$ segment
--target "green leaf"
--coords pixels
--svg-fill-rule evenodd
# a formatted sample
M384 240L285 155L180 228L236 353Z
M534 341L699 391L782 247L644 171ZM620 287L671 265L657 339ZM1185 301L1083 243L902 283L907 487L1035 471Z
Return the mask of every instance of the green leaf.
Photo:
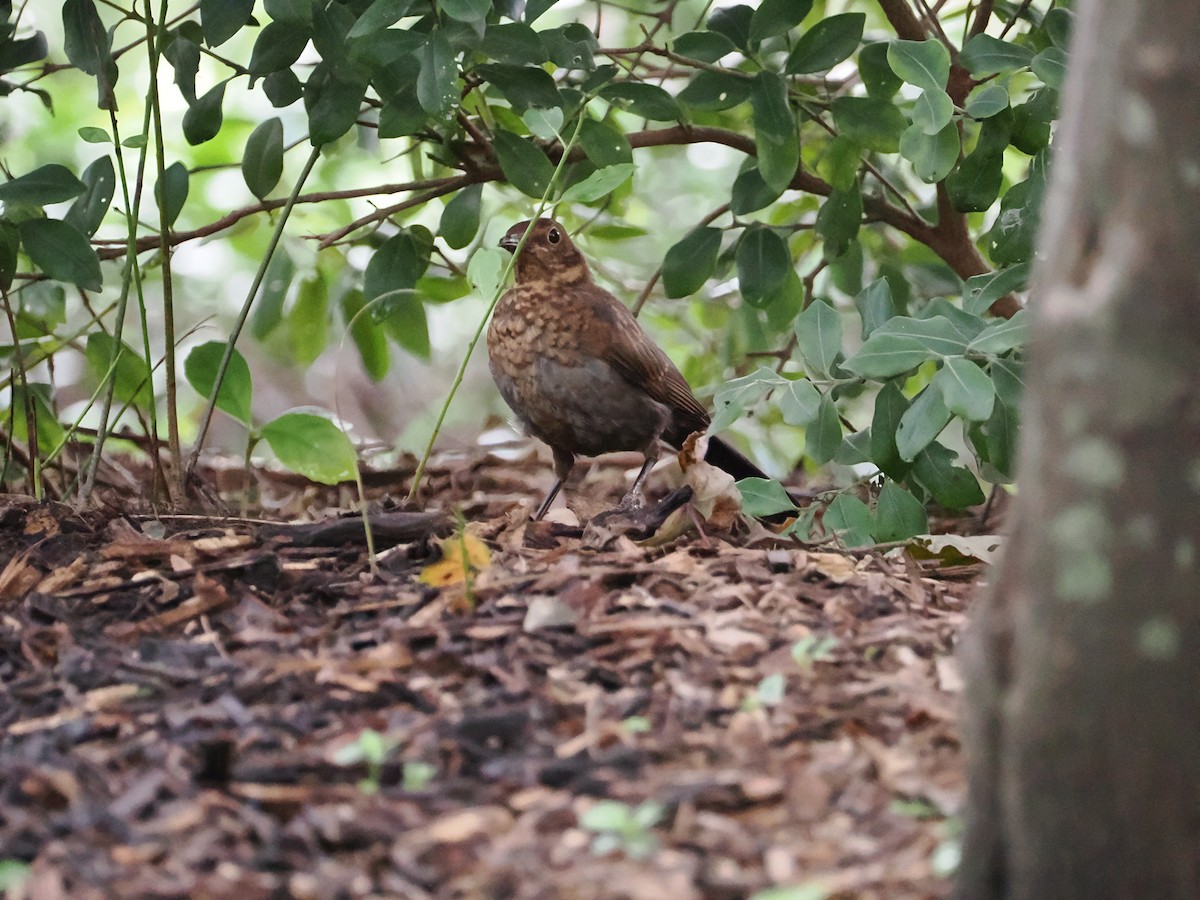
M795 118L788 101L787 87L782 78L772 72L764 70L757 75L752 83L750 95L756 139L759 171L766 184L781 193L795 176L800 160Z
M581 70L587 72L595 70L594 52L598 47L598 42L588 27L577 21L557 28L541 32L540 36L550 59L555 65L565 70ZM528 11L533 2L526 5L526 21L530 21Z
M793 264L786 242L776 231L761 225L755 225L745 230L737 245L736 260L739 283L742 295L750 304L759 304L769 300L782 285Z
M887 52L887 60L894 73L905 81L926 91L944 91L950 72L950 55L943 43L935 38L920 41L894 40L890 42Z
M17 270L17 262L20 244L20 233L16 226L0 217L0 288L6 290L11 286ZM22 297L26 296L28 291L22 293Z
M496 248L480 248L472 256L468 265L467 274L469 280L479 295L485 299L489 300L495 296L500 285L500 277L507 260L507 254Z
M780 411L786 424L796 427L806 427L816 421L821 412L822 396L813 384L806 379L789 380L779 388L778 399Z
M976 314L982 314L999 298L1014 292L1024 290L1028 283L1032 266L1032 262L1024 262L1000 270L973 277L967 280L962 296L964 311Z
M605 197L633 177L636 167L633 163L623 163L598 169L583 180L573 185L564 192L561 198L562 202L572 202L591 203Z
M955 209L964 212L982 212L990 209L997 198L1003 183L1003 152L996 153L985 147L979 147L960 162L946 179L946 188Z
M977 479L969 469L954 465L956 454L936 441L927 447L915 458L912 473L913 479L941 505L951 509L961 509L984 502L985 497Z
M346 80L337 74L334 66L326 62L317 65L304 86L304 98L309 121L309 140L314 147L322 147L337 140L349 131L357 120L366 87L365 83Z
M890 378L907 372L928 359L964 354L969 340L946 316L939 315L924 319L896 316L874 330L856 354L841 364L842 368L864 377L877 379Z
M954 105L948 94L940 89L926 89L918 96L913 106L912 121L917 126L927 135L937 134L951 122L954 112Z
M554 174L554 166L543 152L529 140L500 128L493 137L493 146L500 166L509 182L520 191L536 199L542 199Z
M428 267L430 255L417 233L407 230L392 236L374 253L367 265L364 275L364 301L369 302L383 297L383 310L405 304L412 300L419 303L411 292L417 281ZM386 314L381 310L376 312L381 318Z
M129 403L144 411L149 409L154 402L149 368L144 359L126 343L119 344L120 355L114 369L112 364L119 347L111 336L103 332L94 332L87 337L84 354L90 367L97 378L103 378L112 367L115 385L114 395L120 403Z
M679 121L682 117L682 112L675 98L662 88L651 83L627 81L614 83L606 86L598 92L603 99L610 101L624 101L634 114L656 121Z
M232 37L242 28L249 23L254 8L254 0L200 0L201 27L207 44L211 47L218 46Z
M25 252L37 267L52 279L67 282L87 291L99 291L102 287L102 278L99 261L86 236L76 228L64 221L40 218L23 221L18 226Z
M766 184L757 166L751 166L740 173L735 180L731 192L731 211L737 216L765 208L778 198L782 192L774 189Z
M62 7L62 18L64 34L64 49L70 63L85 73L97 77L97 104L100 109L116 110L116 103L113 91L118 77L118 70L111 51L112 38L101 20L96 8L95 0L64 0Z
M86 191L87 186L68 169L64 166L52 163L0 185L0 202L7 204L25 204L41 206L73 199Z
M116 183L115 171L111 156L102 156L93 161L82 173L82 181L86 187L85 193L78 197L64 216L64 221L76 228L89 237L95 234L110 206L114 195Z
M819 465L830 461L837 453L842 442L842 427L835 405L828 395L823 395L820 400L817 417L806 429L806 455L815 463Z
M875 525L874 518L869 508L863 501L849 493L841 493L829 504L822 518L822 527L837 537L845 547L869 546L874 543L873 532Z
M488 26L483 40L478 47L479 52L494 60L512 65L540 65L548 59L546 48L539 34L526 24L517 22L493 24Z
M863 215L863 204L861 191L856 181L848 191L834 190L822 205L815 220L814 229L824 242L824 257L829 261L841 256L859 232Z
M710 31L723 35L741 50L750 50L750 31L755 10L744 4L718 8L712 12L707 22L707 27Z
M889 380L876 395L870 433L869 455L871 460L885 475L897 480L902 479L908 472L909 466L900 456L896 443L896 434L901 420L910 405L897 383Z
M460 189L444 208L439 225L439 233L451 249L461 249L470 243L478 231L480 223L482 184L476 184Z
M1073 26L1074 13L1064 7L1055 7L1047 12L1043 20L1043 28L1045 32L1055 46L1065 50L1069 47L1071 31Z
M920 534L928 533L929 526L923 504L910 493L889 479L881 490L876 503L874 537L879 542L901 541Z
M241 166L244 180L253 194L260 199L264 199L277 185L282 174L283 166L283 128L281 120L276 116L262 122L256 127L247 140Z
M1042 51L1034 57L1031 64L1033 72L1049 87L1057 90L1061 89L1065 78L1067 66L1067 54L1061 49L1057 47L1049 47Z
M429 40L420 52L420 71L417 82L417 97L423 109L433 117L445 118L454 107L459 97L457 85L457 68L454 52L441 30L430 34Z
M534 136L546 141L550 141L561 138L561 130L563 122L563 114L561 109L557 107L550 108L529 108L524 111L521 118Z
M933 382L941 392L944 403L951 413L969 421L982 421L990 418L995 397L992 381L979 365L962 357L949 357L935 375Z
M14 40L8 39L0 42L0 73L9 72L23 66L42 60L48 55L49 47L45 33L37 31L28 37ZM6 9L11 10L11 0L6 0ZM7 21L8 15L2 17Z
M755 517L769 516L794 511L796 507L780 483L772 479L753 477L743 479L737 482L738 489L741 494L743 512L747 515Z
M726 36L710 31L691 31L674 38L672 48L676 54L699 61L713 63L737 49Z
M382 324L391 338L403 349L420 359L429 360L431 355L431 346L425 305L415 296L407 296L394 303L389 303Z
M978 120L990 118L1002 112L1009 107L1009 94L1007 86L994 82L978 85L967 97L965 109L968 115Z
M842 349L842 339L843 333L841 316L831 305L821 300L815 300L795 319L794 326L798 349L810 374L830 375Z
M1025 67L1031 64L1034 55L1028 48L998 39L986 34L978 34L971 38L964 47L960 55L960 63L977 79Z
M523 112L532 107L547 109L558 107L562 101L554 79L542 68L510 65L497 63L477 66L475 71L502 93L516 111Z
M994 481L1011 481L1015 468L1015 461L1020 419L1016 407L1004 401L1000 386L1000 375L994 365L993 374L996 379L998 396L991 418L985 423L973 425L969 432L972 445L982 460L994 470L987 476Z
M240 352L235 348L216 400L216 407L248 426L252 423L252 381L248 365ZM204 398L211 400L218 370L227 345L220 341L210 341L193 348L186 358L184 366L185 375L190 385Z
M85 126L78 129L78 133L82 140L89 143L113 143L113 139L109 133L103 129L93 126Z
M713 405L715 412L708 433L717 433L736 421L748 409L754 405L775 387L786 384L787 380L770 369L761 367L753 373L731 380L718 390L714 397Z
M941 181L951 172L958 160L960 148L960 140L958 130L954 123L950 123L934 135L926 134L919 124L906 129L900 139L899 148L901 155L913 163L916 174L927 183L935 183Z
M762 0L750 20L749 39L750 44L757 44L768 38L784 34L799 24L811 11L813 4L812 0Z
M189 144L195 146L209 141L219 133L223 120L222 107L226 83L222 81L189 106L182 119L182 130Z
M359 17L348 33L349 38L358 38L389 27L405 15L413 4L413 0L375 0Z
M632 150L628 140L622 132L611 124L586 118L581 127L579 142L590 160L599 168L616 165L632 163Z
M864 13L846 13L827 17L817 23L797 40L786 62L785 69L788 74L807 74L826 71L853 54L861 42L866 17Z
M368 312L362 312L365 308L362 291L355 289L345 291L341 298L342 313L361 358L364 370L372 381L379 382L387 375L391 363L385 332Z
M263 81L263 92L274 107L281 108L289 106L301 98L304 92L304 86L294 72L289 69L284 69L268 75Z
M188 105L196 101L195 85L200 62L200 47L198 42L202 35L196 35L196 41L185 35L185 24L168 33L169 38L163 50L163 55L174 69L174 81ZM195 22L186 23L195 26Z
M248 67L250 74L263 75L286 69L296 62L305 48L311 36L311 28L278 22L270 22L263 28L255 42Z
M696 110L717 111L733 108L749 99L752 81L723 72L701 70L696 73L688 84L678 95L679 101Z
M968 344L967 352L992 356L997 356L1026 345L1028 338L1028 311L1021 308L1011 319L1001 319L991 323L975 338Z
M1032 260L1040 217L1045 186L1045 153L1038 155L1031 166L1029 176L1025 181L1010 188L1001 200L1000 211L992 228L984 237L984 243L992 262L1000 266Z
M257 340L263 340L282 322L284 302L295 274L295 264L290 256L281 245L272 257L265 274L260 293L253 306L250 322L251 334Z
M909 125L903 114L890 100L867 97L842 96L833 100L831 107L835 124L839 132L865 148L883 153L893 153L899 150L901 136Z
M479 22L485 19L492 6L492 0L437 0L437 6L449 17L458 21L469 23Z
M663 261L662 280L666 296L672 299L687 296L700 289L711 276L715 268L722 238L722 230L711 227L694 229L668 250Z
M943 400L940 392L935 385L931 384L918 395L901 418L896 434L897 449L902 460L910 462L941 433L952 417Z
M866 44L860 52L858 58L859 73L870 98L890 101L904 82L892 70L888 61L889 42L881 42Z
M317 359L329 342L329 315L330 295L328 282L319 268L314 276L302 281L296 294L296 299L287 317L288 328L287 335L289 348L297 362L307 366Z
M160 192L165 190L165 202L163 203L164 227L169 228L173 226L186 201L189 191L190 176L186 165L181 161L177 161L164 170L162 181L155 186L155 196L157 204Z
M357 457L354 446L344 432L327 418L309 413L292 412L284 414L263 426L260 432L283 466L318 483L332 485L355 479L357 471Z
M890 284L886 278L879 278L860 292L855 298L855 305L859 312L862 325L861 337L865 341L877 329L896 315L895 305L892 299Z
M857 186L857 180L863 156L863 147L845 136L838 136L829 144L817 167L817 172L839 191L848 191Z

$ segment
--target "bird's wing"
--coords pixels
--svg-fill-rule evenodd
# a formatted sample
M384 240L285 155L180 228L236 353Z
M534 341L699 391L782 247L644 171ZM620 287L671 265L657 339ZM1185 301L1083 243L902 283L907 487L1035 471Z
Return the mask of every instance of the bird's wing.
M593 334L581 335L582 340L632 384L640 386L654 399L670 407L676 424L688 429L684 434L705 428L710 420L708 413L696 398L687 382L665 353L647 335L629 310L616 298L595 284L576 287L579 301L588 303L596 315L588 318L604 325Z

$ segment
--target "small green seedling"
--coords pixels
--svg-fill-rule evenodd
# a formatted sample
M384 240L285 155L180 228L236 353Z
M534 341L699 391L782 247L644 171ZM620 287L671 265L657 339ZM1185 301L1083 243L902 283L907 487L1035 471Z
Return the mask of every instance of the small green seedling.
M346 766L355 765L366 762L368 772L367 777L359 782L359 787L364 793L371 794L377 793L380 785L380 774L384 763L397 746L396 742L370 728L363 730L356 741L340 748L333 757L335 764Z
M832 656L833 649L837 646L837 639L829 636L820 636L813 634L809 634L795 643L792 648L792 657L804 671L811 672L815 663L829 660Z
M646 801L634 807L619 801L601 800L589 809L580 820L581 826L590 831L597 832L592 842L592 852L599 856L618 850L633 859L646 859L657 849L658 841L651 828L662 819L665 811L662 805L653 801Z

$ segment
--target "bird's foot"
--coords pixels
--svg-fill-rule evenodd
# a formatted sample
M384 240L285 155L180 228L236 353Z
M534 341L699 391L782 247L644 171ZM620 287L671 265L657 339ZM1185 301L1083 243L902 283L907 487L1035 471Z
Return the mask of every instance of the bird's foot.
M615 509L623 512L628 511L639 510L645 506L645 500L640 491L631 491L625 495Z

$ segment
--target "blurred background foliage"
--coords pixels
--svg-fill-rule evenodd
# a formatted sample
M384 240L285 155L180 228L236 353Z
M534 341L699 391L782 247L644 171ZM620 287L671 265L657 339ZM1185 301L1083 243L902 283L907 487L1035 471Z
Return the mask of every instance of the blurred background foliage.
M347 477L346 445L315 460L287 458L288 410L312 405L335 415L356 442L420 453L466 346L490 306L502 233L548 197L585 252L599 281L629 302L737 442L774 475L803 465L837 486L872 480L886 491L832 494L797 526L812 534L815 510L850 544L897 539L924 530L927 501L963 508L983 500L982 486L1011 481L1026 285L1071 22L1069 3L1052 0L765 0L743 3L708 0L72 0L0 5L0 166L0 283L12 338L4 346L5 476L42 490L64 447L89 446L117 423L168 443L162 489L180 492L186 445L200 436L223 356L232 362L206 443L239 449L262 438L283 462L326 482ZM481 359L470 365L440 444L465 446L506 414ZM233 355L223 349L242 310L248 315ZM74 480L63 472L54 491L70 494Z

